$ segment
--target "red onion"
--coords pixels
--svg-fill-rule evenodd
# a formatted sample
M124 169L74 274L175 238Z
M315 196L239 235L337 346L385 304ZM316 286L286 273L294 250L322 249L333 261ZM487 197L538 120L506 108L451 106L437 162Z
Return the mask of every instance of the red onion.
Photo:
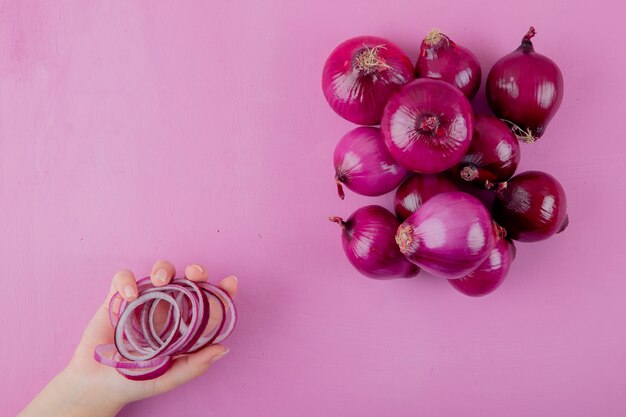
M435 28L427 34L421 45L420 52L415 71L416 77L423 78L439 79L458 87L470 100L474 97L480 87L481 77L481 67L475 55L467 49L455 43L447 36Z
M507 275L511 264L515 257L515 247L512 242L504 238L500 238L488 256L478 268L464 277L459 279L449 280L449 283L457 290L465 295L477 297L486 295L492 292L499 287Z
M466 193L456 191L436 195L427 201L397 229L396 241L402 253L411 261L433 275L450 279L461 278L477 268L486 258L495 244L496 228L488 211L478 199Z
M507 236L518 241L530 242L544 240L567 227L568 220L566 212L567 208L566 195L560 183L552 176L546 173L537 171L528 171L514 177L497 192L494 207L494 218L507 232Z
M487 96L489 105L494 113L499 117L510 123L516 135L526 142L532 142L541 137L545 130L547 125L557 111L561 103L563 94L563 80L561 72L557 65L550 59L534 51L531 39L535 34L535 29L531 27L516 50L497 61L489 72L486 85Z
M442 174L414 174L404 181L397 190L394 201L395 212L398 218L403 221L416 211L425 202L432 197L438 194L451 191L457 191L456 185Z
M348 259L357 270L368 277L379 279L386 279L403 277L407 278L414 276L419 272L419 268L407 260L400 252L394 240L394 236L399 224L394 215L380 206L370 205L357 210L345 221L337 216L330 217L331 221L339 223L342 229L342 242L344 250Z
M323 69L322 82L322 88L326 99L333 110L342 117L354 123L364 125L379 125L384 107L392 94L413 79L413 66L410 60L399 47L386 39L370 36L360 36L345 41L335 48L328 58Z
M114 344L97 345L93 357L102 364L113 367L126 378L134 380L144 380L156 378L165 373L172 363L172 357L197 351L211 344L218 343L227 338L233 330L237 319L236 309L231 297L221 288L205 282L197 283L184 279L174 279L170 284L160 287L153 287L148 276L137 282L138 297L131 302L124 301L118 292L111 298L109 309L111 324L115 327L114 336ZM164 323L157 323L155 318L157 307L163 303L168 306ZM219 314L213 314L219 320L216 325L209 324L211 301L219 308Z
M495 117L486 115L475 116L474 133L468 151L454 170L463 180L476 183L489 188L495 183L506 181L514 174L520 159L520 150L519 143L515 136L505 123Z
M450 168L460 162L470 143L474 122L472 107L460 90L443 81L428 79L417 79L406 86L391 98L384 111L381 127L387 145L393 157L406 168L421 173L438 173Z
M406 170L398 164L389 153L379 128L369 127L358 127L349 132L340 140L335 149L334 155L335 177L340 198L344 198L342 184L346 185L349 189L357 193L368 196L378 196L391 191L399 185L407 174Z

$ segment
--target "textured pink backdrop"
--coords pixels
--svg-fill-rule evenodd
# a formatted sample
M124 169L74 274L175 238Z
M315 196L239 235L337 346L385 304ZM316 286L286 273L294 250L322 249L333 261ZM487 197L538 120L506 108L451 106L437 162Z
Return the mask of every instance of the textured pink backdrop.
M156 258L169 258L180 266L196 260L208 264L215 280L232 272L240 277L241 323L228 343L233 352L201 379L167 395L129 406L121 416L509 416L626 416L626 264L624 253L626 196L624 131L626 74L624 7L620 1L378 1L169 1L4 1L0 2L0 259L4 295L0 303L1 329L0 416L13 415L66 363L89 317L103 299L115 270L127 266L143 274ZM457 295L445 282L430 277L388 282L370 281L358 275L343 257L338 228L325 219L330 214L347 215L370 200L350 193L343 202L336 197L330 157L337 139L353 126L331 113L320 91L320 73L325 57L338 42L357 34L375 34L393 39L415 59L420 38L435 25L480 56L485 74L496 59L514 49L531 23L537 28L536 49L555 59L563 71L566 89L562 107L539 144L523 147L522 169L544 169L559 178L568 193L571 224L567 232L541 244L518 244L518 258L506 283L493 296L476 300ZM390 208L391 195L377 200Z

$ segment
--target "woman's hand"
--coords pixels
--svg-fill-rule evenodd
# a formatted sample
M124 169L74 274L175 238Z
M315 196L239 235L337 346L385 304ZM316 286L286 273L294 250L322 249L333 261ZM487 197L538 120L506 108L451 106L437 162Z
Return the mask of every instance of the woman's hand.
M88 325L72 359L66 369L56 376L22 413L21 416L114 416L125 404L166 392L201 375L217 360L225 356L230 350L219 344L209 346L195 353L176 358L170 369L163 375L153 380L143 381L131 381L120 375L115 369L100 364L93 359L94 350L97 345L112 343L114 330L109 321L109 299L118 291L126 301L133 301L137 296L137 286L134 274L128 270L121 270L116 273L113 279L109 296L100 307ZM159 261L153 267L150 276L154 286L165 286L176 274L174 266L168 261ZM208 274L204 267L197 265L190 265L185 268L185 277L195 282L208 281ZM237 291L237 279L231 276L217 284L234 298Z

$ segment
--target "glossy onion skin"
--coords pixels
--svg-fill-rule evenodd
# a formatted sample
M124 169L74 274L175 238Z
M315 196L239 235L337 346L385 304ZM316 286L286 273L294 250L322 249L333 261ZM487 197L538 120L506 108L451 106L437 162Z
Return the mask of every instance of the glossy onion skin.
M450 279L461 278L477 268L488 256L495 244L496 232L494 224L488 211L478 199L466 193L456 191L436 195L426 202L399 227L395 240L406 257L421 268L435 276Z
M469 147L474 126L473 110L470 103L460 90L443 81L423 78L413 81L392 97L385 108L381 125L385 141L393 157L402 165L408 169L420 173L439 173L458 164Z
M359 194L369 196L378 196L394 190L406 177L407 171L394 160L387 148L379 128L369 127L357 127L345 135L336 146L334 153L335 178L338 184L342 184L351 190ZM340 190L340 198L343 191Z
M419 272L419 268L407 260L400 252L394 238L399 222L392 213L380 206L370 205L357 210L344 222L333 216L330 220L340 223L342 227L342 243L344 251L349 261L359 272L368 277L378 279L405 278L413 277Z
M507 236L515 240L526 242L540 241L548 238L561 230L565 224L567 216L567 203L565 193L560 183L553 177L546 173L538 171L528 171L514 177L507 183L506 187L497 192L493 210L494 218L507 232Z
M468 150L454 170L459 177L467 181L483 186L506 181L512 177L520 161L520 147L517 138L505 123L496 117L485 115L476 115L474 121L474 133Z
M430 198L438 194L458 190L457 186L450 180L441 174L414 174L404 180L397 190L394 199L394 206L397 217L402 221L406 219Z
M326 99L332 109L340 116L354 123L362 125L379 125L384 107L391 95L413 79L413 66L410 60L399 47L386 39L372 36L360 36L345 41L334 49L324 65L322 77L322 88ZM370 70L360 69L357 61L359 56L366 48L376 48L378 59L384 64Z
M561 103L563 95L563 79L560 69L552 60L534 51L533 45L530 39L535 34L532 28L524 38L519 48L497 61L489 72L486 84L486 91L489 105L496 116L514 123L526 133L516 132L524 141L531 142L542 136L549 122L557 111Z
M420 49L420 54L416 64L415 72L416 78L424 78L439 79L451 84L460 89L467 98L471 100L476 94L480 86L482 74L480 65L475 55L466 48L457 44L444 34L437 33L434 43L429 39L432 32L422 42Z
M488 256L477 269L460 279L449 280L449 282L457 291L468 296L477 297L483 296L491 293L497 289L502 283L508 274L511 264L514 260L516 251L513 242L504 238L500 238Z

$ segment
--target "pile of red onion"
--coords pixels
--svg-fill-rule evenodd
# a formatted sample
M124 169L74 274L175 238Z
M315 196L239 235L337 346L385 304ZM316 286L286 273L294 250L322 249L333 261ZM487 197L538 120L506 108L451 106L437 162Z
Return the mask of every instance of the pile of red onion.
M381 37L361 36L347 40L334 49L324 65L322 81L324 95L332 109L345 120L368 127L357 127L341 138L334 151L335 180L341 200L345 198L344 187L364 196L379 196L396 190L393 204L396 216L382 206L372 205L359 209L345 220L334 215L329 218L341 226L343 248L349 261L363 275L376 279L411 278L423 270L432 275L447 279L453 288L466 295L479 296L489 294L499 287L507 275L517 252L512 240L527 242L544 240L564 230L569 223L565 193L560 183L546 172L530 171L515 175L521 157L520 142L531 143L543 136L562 101L563 81L560 69L552 60L536 52L531 40L537 32L531 26L517 49L498 60L489 71L486 83L487 102L494 114L475 114L471 101L479 90L482 71L476 55L440 31L433 28L415 50L420 52L415 66L397 45Z
M94 352L94 358L100 363L113 367L123 376L132 380L147 380L156 378L164 374L172 364L173 357L195 352L209 345L221 342L229 336L233 330L237 320L235 305L229 294L215 285L205 282L195 282L185 279L174 279L167 285L155 288L150 281L150 277L137 281L138 297L131 302L126 302L118 292L111 299L109 306L110 324L115 328L113 344L99 345Z

